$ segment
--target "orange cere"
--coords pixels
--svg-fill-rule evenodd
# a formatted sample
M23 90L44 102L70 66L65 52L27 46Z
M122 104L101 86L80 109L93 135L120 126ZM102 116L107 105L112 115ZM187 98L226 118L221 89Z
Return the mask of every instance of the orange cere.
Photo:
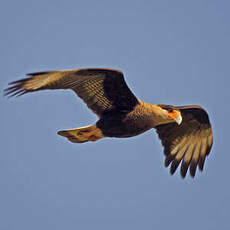
M173 112L168 112L168 116L173 119L175 120L178 116L182 116L181 115L180 111L176 110L171 111Z

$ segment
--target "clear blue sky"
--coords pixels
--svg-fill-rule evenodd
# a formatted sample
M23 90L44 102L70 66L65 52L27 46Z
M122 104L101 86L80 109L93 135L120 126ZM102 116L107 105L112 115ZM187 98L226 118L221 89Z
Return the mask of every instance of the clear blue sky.
M64 230L87 229L112 230L192 229L225 230L230 229L229 131L230 67L230 5L229 1L200 0L188 1L167 0L149 1L107 1L74 0L70 1L2 1L0 11L0 49L1 73L0 84L1 92L8 82L23 78L25 73L40 71L89 67L110 67L122 70L129 85L138 97L148 102L178 105L197 104L207 109L212 123L214 134L214 145L211 153L206 162L204 173L198 172L194 181L189 177L182 181L178 173L172 177L163 164L163 149L154 130L133 138L125 139L105 139L95 143L73 144L56 134L57 130L78 127L90 124L96 121L96 117L72 91L52 91L40 92L8 100L0 96L1 114L0 193L0 230Z

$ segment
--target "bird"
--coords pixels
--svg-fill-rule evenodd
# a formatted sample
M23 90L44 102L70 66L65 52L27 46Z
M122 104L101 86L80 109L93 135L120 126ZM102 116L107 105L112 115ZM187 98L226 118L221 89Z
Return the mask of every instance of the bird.
M9 87L4 90L4 95L9 97L14 96L19 96L31 92L42 90L69 89L73 90L99 118L94 124L78 128L58 131L58 134L66 138L73 143L83 143L91 141L93 142L107 137L126 138L136 136L143 133L148 130L155 129L164 148L165 162L166 167L170 166L170 173L174 174L180 164L180 173L182 178L185 178L189 168L190 176L194 179L197 168L203 172L205 160L209 154L213 143L213 134L208 114L201 106L194 105L186 106L176 106L164 104L153 104L145 102L135 96L126 83L123 72L118 70L107 68L81 68L79 69L49 71L43 72L29 73L26 78L9 83Z

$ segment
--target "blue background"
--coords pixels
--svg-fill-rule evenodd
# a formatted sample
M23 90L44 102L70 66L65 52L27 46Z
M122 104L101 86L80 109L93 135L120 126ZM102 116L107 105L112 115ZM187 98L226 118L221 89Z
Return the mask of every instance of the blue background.
M212 123L214 134L214 145L211 153L206 162L204 173L198 172L194 180L189 177L182 181L178 173L170 177L169 170L164 168L163 149L153 129L142 135L127 139L104 139L95 143L73 144L56 134L57 130L79 127L94 123L97 118L72 91L44 91L8 100L4 97L0 97L1 111L0 197L0 229L4 230L97 229L103 230L144 229L209 229L230 229L229 128L230 44L230 1L199 0L189 1L169 0L147 1L107 1L79 1L32 1L22 0L20 1L2 1L0 12L0 53L1 71L0 86L3 91L8 82L23 78L25 73L40 71L89 67L110 67L122 70L130 87L138 97L147 102L179 105L198 104L207 109Z

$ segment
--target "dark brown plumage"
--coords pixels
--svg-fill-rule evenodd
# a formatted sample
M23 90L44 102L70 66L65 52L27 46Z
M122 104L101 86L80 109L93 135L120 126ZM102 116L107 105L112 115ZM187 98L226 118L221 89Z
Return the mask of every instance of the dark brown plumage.
M68 138L71 142L80 143L91 141L95 141L105 137L131 137L142 133L155 127L164 147L164 152L166 157L165 164L167 166L171 165L170 174L175 172L181 161L181 176L185 178L188 168L193 178L198 164L200 170L203 170L205 159L211 150L213 139L211 127L207 112L202 108L198 106L183 106L177 107L169 105L154 104L146 103L135 97L135 96L128 87L124 79L123 73L114 69L91 68L89 69L80 69L61 71L42 72L29 74L27 78L10 83L11 86L5 90L5 95L14 96L18 96L30 92L48 89L72 89L100 119L93 125L70 130L59 131L58 134Z
M156 126L157 132L161 140L164 147L164 153L166 157L165 162L165 166L168 167L171 162L171 167L170 171L172 175L176 170L182 159L183 159L181 166L181 176L185 178L189 165L190 167L190 174L193 178L196 172L197 164L199 164L199 169L203 171L203 168L206 156L208 155L211 149L213 141L213 137L211 127L209 120L208 115L204 109L199 106L180 106L175 108L180 110L183 119L182 124L178 126L176 123L165 124Z

